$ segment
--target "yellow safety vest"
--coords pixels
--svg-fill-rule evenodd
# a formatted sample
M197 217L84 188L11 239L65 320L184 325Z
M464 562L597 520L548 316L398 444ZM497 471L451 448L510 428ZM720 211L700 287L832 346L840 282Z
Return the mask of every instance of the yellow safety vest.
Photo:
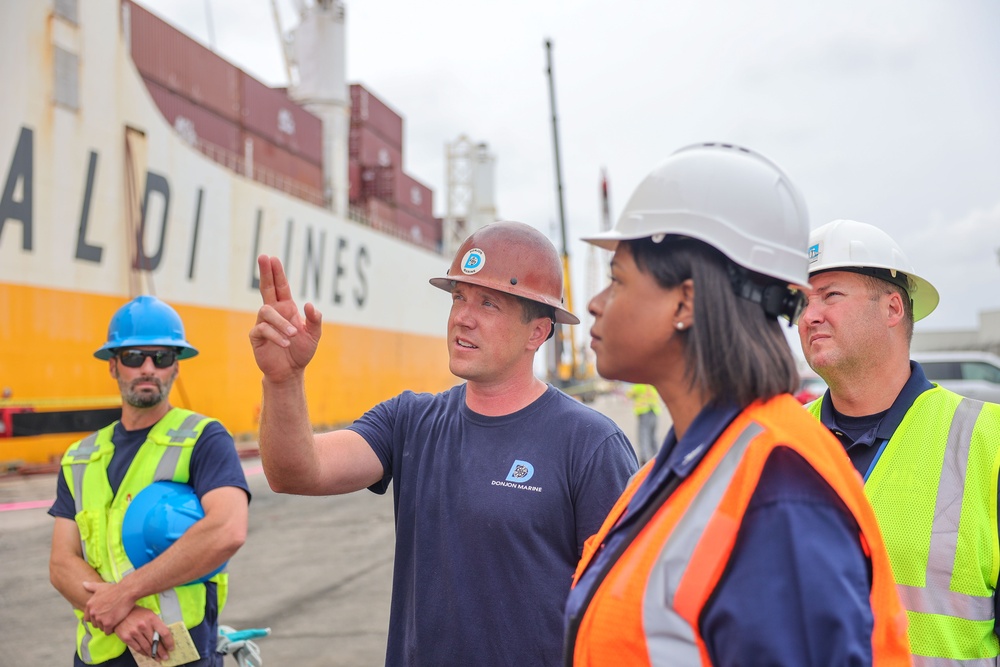
M658 415L661 411L659 396L656 390L653 386L646 384L636 384L628 389L628 396L634 400L634 414L639 415L651 412Z
M146 440L140 447L117 492L113 493L106 473L114 451L112 437L116 422L71 445L61 461L63 473L75 502L76 516L85 560L108 582L118 582L134 569L125 552L121 534L122 521L131 499L155 480L188 483L191 454L206 425L216 420L182 409L174 408L151 428ZM155 611L168 625L182 620L187 628L195 627L204 619L207 591L204 583L181 586L137 600L137 604ZM115 634L107 635L84 620L82 611L74 610L78 618L77 649L80 659L89 664L98 664L122 655L127 647ZM228 589L228 575L223 572L210 579L217 587L219 611L223 609Z
M916 398L887 444L866 483L865 491L875 511L890 558L897 587L909 617L909 638L915 666L947 665L996 665L1000 649L995 631L995 599L1000 561L997 508L997 485L1000 472L1000 405L971 400L937 386ZM820 417L822 398L807 406L811 413Z

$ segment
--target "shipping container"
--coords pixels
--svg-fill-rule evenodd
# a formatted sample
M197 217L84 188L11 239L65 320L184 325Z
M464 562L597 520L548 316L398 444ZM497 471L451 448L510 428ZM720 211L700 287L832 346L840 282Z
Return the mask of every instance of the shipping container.
M318 205L325 205L322 167L292 153L286 149L250 132L244 132L245 151L253 166L253 178L257 181L289 193Z
M241 87L243 74L241 70L185 34L165 22L141 6L127 0L122 4L127 14L132 60L144 78L151 80L199 105L204 106L231 121L241 123L242 92Z
M148 91L162 114L175 131L191 145L201 147L205 144L221 149L231 154L242 157L243 153L242 131L239 125L217 114L205 107L197 105L185 98L148 79L143 79Z
M415 216L402 209L397 208L396 215L396 222L400 237L405 238L416 244L433 250L440 251L442 239L442 225L440 219L430 218L423 218Z
M394 167L401 170L402 164L402 158L401 149L392 145L371 129L364 126L351 126L349 133L349 158L357 160L363 167Z
M349 189L348 198L350 203L355 204L362 200L362 186L361 177L362 169L360 163L353 159L349 161L349 169L348 173L349 179Z
M369 225L376 229L396 236L400 236L398 227L396 221L397 210L394 206L386 202L376 199L368 199L363 204L362 209Z
M290 99L285 89L269 87L244 72L242 76L243 98L242 121L245 129L268 140L275 145L318 165L322 165L323 155L323 141L322 120Z
M360 172L361 184L360 199L376 198L389 203L395 204L397 170L393 167L371 167L361 166Z
M364 127L377 134L390 145L400 151L403 143L403 126L402 117L360 84L351 84L350 88L351 98L351 127Z
M395 195L395 201L397 205L418 217L428 219L433 217L433 190L403 171L398 177Z

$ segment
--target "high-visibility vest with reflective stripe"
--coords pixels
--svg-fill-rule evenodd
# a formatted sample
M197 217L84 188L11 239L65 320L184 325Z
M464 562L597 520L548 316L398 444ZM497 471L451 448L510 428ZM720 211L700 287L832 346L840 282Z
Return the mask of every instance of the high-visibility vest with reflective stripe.
M1000 647L995 630L995 598L1000 558L997 509L997 484L1000 473L1000 405L971 400L935 385L916 399L888 442L864 487L878 518L900 595L909 616L909 637L915 665L927 667L947 665L997 666ZM819 418L822 398L808 407Z
M112 492L106 471L115 449L112 438L116 422L71 445L61 460L63 473L74 500L84 559L107 581L117 582L134 570L123 548L121 532L123 518L132 498L155 480L188 483L190 461L193 448L207 424L216 420L185 410L174 408L152 427L125 475L117 493ZM191 584L142 598L136 603L157 612L167 625L181 620L191 629L204 620L207 590L205 584ZM121 655L128 648L115 634L108 635L83 620L83 611L75 610L78 619L77 650L81 660L88 664L101 663ZM221 573L209 580L216 583L220 612L226 599L229 575Z
M657 415L661 412L659 395L653 386L646 384L635 384L628 389L627 395L634 400L634 414L639 415L643 414L647 412L652 412Z
M610 664L692 666L712 665L697 622L726 568L744 515L769 455L778 447L790 448L804 458L837 493L860 526L859 543L871 563L872 577L870 600L874 621L871 642L876 666L911 665L905 629L906 617L893 584L892 575L873 512L865 498L859 478L837 441L814 421L790 395L782 395L765 402L752 404L731 423L691 474L661 506L609 570L583 613L574 648L573 665L598 667ZM613 526L617 523L651 467L649 463L636 476L609 515L600 531L587 543L574 580L575 585Z

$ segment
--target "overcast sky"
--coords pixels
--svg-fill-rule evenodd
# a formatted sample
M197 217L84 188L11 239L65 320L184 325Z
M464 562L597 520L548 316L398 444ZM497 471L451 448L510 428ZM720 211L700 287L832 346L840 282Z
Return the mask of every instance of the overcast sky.
M575 311L585 311L588 247L577 239L600 229L600 170L607 169L614 217L644 175L679 146L716 139L743 144L779 162L805 194L813 228L835 218L852 218L881 226L898 241L919 273L940 289L942 301L936 312L916 326L926 330L976 327L979 311L1000 309L1000 4L994 0L843 0L832 4L789 0L658 0L609 3L584 0L433 0L421 3L399 0L347 0L347 80L361 83L404 116L404 170L435 189L435 214L446 213L444 145L462 134L487 143L496 158L496 196L499 216L535 225L560 245L544 40L552 38L566 214L574 269ZM270 85L286 84L270 0L139 0L205 44L210 42L207 15L211 11L215 50ZM277 0L286 29L296 21L292 0ZM596 280L603 286L607 270L601 266Z

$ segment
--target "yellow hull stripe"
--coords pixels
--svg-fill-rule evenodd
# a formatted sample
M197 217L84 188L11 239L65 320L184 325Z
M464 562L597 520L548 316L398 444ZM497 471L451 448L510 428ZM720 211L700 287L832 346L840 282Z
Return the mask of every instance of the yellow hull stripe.
M107 407L108 396L118 391L106 365L92 356L106 339L107 323L126 298L0 283L0 390L10 390L9 404L34 405L40 410ZM438 393L459 382L449 371L445 337L405 334L339 324L326 324L318 351L305 377L311 419L318 428L350 423L371 406L406 389ZM238 438L256 438L260 409L261 375L254 361L248 337L257 313L197 307L172 302L185 324L187 338L201 354L183 362L171 396L171 404L217 418ZM11 462L40 463L58 459L75 435L0 438L0 465Z

